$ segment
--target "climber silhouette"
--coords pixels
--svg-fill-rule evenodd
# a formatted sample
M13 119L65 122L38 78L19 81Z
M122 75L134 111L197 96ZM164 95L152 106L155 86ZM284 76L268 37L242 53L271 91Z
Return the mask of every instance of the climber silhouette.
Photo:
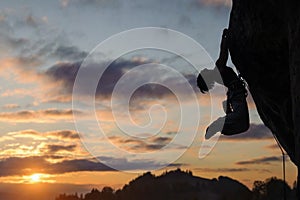
M200 72L197 79L197 84L200 89L202 93L206 93L213 87L215 82L222 84L228 88L227 93L227 100L223 102L223 109L227 116L220 117L210 125L206 130L205 138L208 139L210 138L218 132L220 132L225 135L233 135L241 133L249 129L249 116L247 103L246 99L247 95L247 91L245 88L245 84L243 80L234 72L232 68L226 66L229 54L228 46L230 41L229 35L229 31L224 28L220 48L220 54L218 59L216 62L216 67L212 70L205 69ZM203 77L209 77L207 81L204 81ZM219 72L221 76L218 76L218 72Z

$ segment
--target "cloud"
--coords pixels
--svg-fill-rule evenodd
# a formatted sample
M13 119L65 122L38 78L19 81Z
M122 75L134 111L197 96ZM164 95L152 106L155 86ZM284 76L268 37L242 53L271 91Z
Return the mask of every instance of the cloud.
M239 140L243 141L254 140L261 140L272 139L272 137L273 137L271 132L265 125L261 124L250 124L250 125L249 129L245 132L237 135L229 136L225 136L223 135L219 138L225 141L232 141Z
M28 90L29 89L25 89L17 88L19 89L7 90L2 92L1 95L3 97L9 97L16 96L21 97L28 96L32 95L32 91Z
M50 27L45 23L41 23L41 21L48 21L43 18L38 17L31 13L29 13L21 19L32 32L28 38L22 38L15 34L7 34L6 41L12 41L10 46L14 49L13 53L10 57L11 67L7 67L14 71L14 79L23 83L34 83L40 86L32 92L23 91L23 95L31 95L38 103L61 102L70 102L75 78L81 62L88 53L74 44L73 46L68 39L62 32L56 31L50 34ZM104 98L109 98L116 83L125 72L140 64L145 64L151 62L155 62L154 60L132 59L119 59L113 63L105 73L104 77L100 81L97 91L97 97ZM151 98L162 99L166 97L174 96L170 90L157 84L148 84L139 88L134 94L134 98ZM101 5L100 7L107 5L116 5L121 1L115 0L60 0L61 6L66 7L71 4L86 5ZM185 77L195 91L199 92L196 83L196 74L184 74ZM169 83L177 88L181 88L181 83L173 77L166 77L161 79L163 83ZM19 28L6 23L13 32L18 32ZM82 85L82 92L90 88L90 85ZM48 64L54 60L59 60L59 63L53 64ZM136 80L143 80L144 76L137 76ZM15 91L6 91L6 94L11 94ZM186 90L181 90L181 94L186 94ZM102 67L100 63L94 67ZM36 27L36 24L41 24L40 27ZM47 69L44 66L52 66ZM95 69L91 69L91 73L93 73ZM88 83L89 77L85 77ZM133 5L140 5L137 3L133 3ZM170 4L165 3L167 7ZM161 76L160 72L157 77Z
M54 38L58 39L56 36L56 32L52 30L51 34L45 34L50 29L47 25L47 16L38 17L26 11L21 13L14 9L12 12L5 10L0 10L6 17L0 21L0 30L1 36L0 40L2 45L0 48L0 51L6 56L10 56L27 58L34 57L39 57L43 56L38 54L38 50L43 48L49 40L45 40L45 35L47 35L47 38ZM55 43L51 39L52 47ZM18 34L22 32L26 32L26 34ZM57 42L61 40L56 40Z
M37 80L39 80L39 75L35 70L36 67L42 64L42 62L40 58L36 56L27 56L21 55L23 56L10 56L2 58L2 60L0 57L0 62L2 66L0 70L2 78L3 77L9 79L14 79L14 81L21 83L31 83Z
M47 139L43 134L38 132L34 130L28 129L29 130L24 130L16 132L10 132L5 135L12 137L13 138L30 138L34 140L45 140Z
M45 132L39 132L34 130L28 129L29 130L24 130L16 132L10 132L6 134L8 135L15 138L30 138L38 140L44 140L48 139L59 140L70 140L70 141L79 139L79 136L77 132L72 130L60 130Z
M2 71L1 75L9 76L8 79L12 78L16 81L22 83L31 83L33 82L40 86L29 92L21 89L5 91L5 95L17 95L17 93L24 96L31 95L40 102L71 102L71 95L76 75L83 59L87 56L87 52L74 45L70 45L67 37L63 34L56 31L48 35L50 31L46 24L40 23L41 19L30 13L23 17L17 17L14 21L18 21L22 22L22 26L26 26L30 31L28 38L23 38L4 30L5 36L0 38L6 47L5 52L14 52L0 59L2 66L2 70L8 70L10 73ZM97 97L106 98L110 97L116 83L125 72L139 65L154 62L154 60L145 59L141 58L123 59L119 59L111 64L111 65L105 72L99 83L97 90ZM173 95L167 88L157 84L148 84L141 87L135 92L134 96L138 98L163 98L167 96ZM61 3L64 7L72 3L85 4L98 4L100 5L113 4L118 1L96 0L62 0ZM200 91L196 87L196 74L184 74L187 80L196 91ZM161 79L162 82L169 83L175 87L180 87L180 82L172 77L166 77ZM7 30L11 29L11 32L16 32L19 30L18 26L12 26L13 22L5 20L5 27L0 28L0 32L2 29ZM103 63L99 63L94 66L90 66L91 73L95 73L98 67L102 67L107 60L104 60ZM45 66L49 65L49 60L60 60L60 62L53 65L45 70ZM85 91L91 87L87 84L82 86L82 91ZM145 76L142 75L137 77L134 81L144 80ZM161 73L157 72L157 77L161 77ZM89 77L84 77L87 81L88 84ZM7 48L13 50L7 51ZM181 92L186 93L183 89Z
M196 168L195 170L197 171L211 173L220 173L218 174L227 173L231 173L248 172L253 171L261 173L271 173L271 171L266 169L261 169L245 168Z
M208 6L219 7L231 7L232 3L232 1L230 0L194 0L200 5Z
M279 150L278 144L269 144L271 145L267 145L265 148L273 150L275 150L275 149Z
M121 170L140 170L138 169L146 170L155 167L166 166L161 163L149 160L137 160L129 161L124 158L104 157L100 157L101 163L94 159L76 159L64 160L60 162L53 163L48 161L49 156L33 156L29 157L11 157L4 159L0 160L0 169L1 167L0 175L1 177L10 176L18 176L29 175L35 173L56 174L60 174L73 172L88 171L116 171L113 169L102 163L110 164L114 162L114 166L118 166ZM168 166L173 167L183 166L183 164L175 163Z
M0 60L1 66L1 76L6 76L10 81L12 77L16 81L22 83L36 83L41 89L33 96L42 96L38 93L45 93L45 88L49 90L49 82L46 81L42 73L46 65L49 65L49 60L72 61L82 60L86 57L87 53L81 50L76 46L70 45L67 37L60 31L51 29L45 22L47 22L47 17L37 17L30 13L29 14L9 13L9 17L3 19L0 24L0 35L1 33L0 41L1 45L0 50L1 55ZM18 32L24 31L25 28L26 33L19 36Z
M84 51L82 51L77 47L69 44L68 37L60 31L58 29L56 30L48 26L48 20L47 16L38 17L33 15L32 13L26 14L22 14L17 13L13 14L8 14L10 17L2 21L0 25L0 32L2 32L0 41L4 43L6 48L11 49L13 53L9 56L14 58L19 61L21 57L24 60L29 60L29 58L39 58L40 66L49 58L53 58L61 60L82 60L88 54ZM26 31L26 35L19 36L18 32L24 31L24 28Z
M51 123L62 120L64 121L68 121L73 120L73 113L75 112L80 115L84 115L84 113L80 111L76 110L66 109L48 109L44 110L26 110L15 112L4 112L0 113L0 121L11 122L18 122L29 123L27 122L33 123L31 122L40 123L46 123L44 122Z
M119 0L60 0L60 4L62 8L66 8L71 5L80 6L97 6L97 8L101 6L102 7L113 6L115 8L117 6L119 6L120 2Z
M45 149L47 153L53 154L59 152L63 151L67 151L71 152L75 151L75 150L77 146L78 145L73 144L69 145L51 144L47 144Z
M15 55L8 55L0 58L0 62L2 66L0 70L1 76L5 78L9 81L14 81L30 87L24 88L15 88L4 91L1 95L6 97L19 95L19 97L32 96L38 102L71 102L70 88L68 88L68 92L66 93L61 81L54 81L45 73L45 69L42 69L48 60L53 58L65 61L82 60L87 54L85 51L80 51L77 47L68 45L60 44L59 40L54 42L45 40L48 42L40 41L34 42L30 41L30 44L22 45L18 46L14 44L13 51ZM19 41L19 40L8 37L2 40L11 41ZM22 49L24 45L30 49ZM37 85L40 87L35 87L32 85Z
M49 81L57 81L62 83L63 84L62 89L58 92L69 94L67 95L71 95L73 87L77 73L81 64L81 62L61 62L63 63L59 63L49 68L44 74L44 75L52 80Z
M33 26L37 26L38 24L37 19L33 16L31 14L27 16L25 20L25 22L28 24L26 25Z
M66 160L62 162L50 165L50 169L49 172L53 174L62 173L74 172L79 171L115 171L115 170L103 164L96 161L89 160L85 159L78 159L74 160Z
M58 137L56 138L61 139L65 140L63 139L78 140L79 138L79 136L77 132L76 131L66 130L60 130L56 131L53 131L44 133L49 137L55 137L53 138Z
M61 46L57 46L57 48L55 48L51 55L54 57L65 60L81 60L85 58L88 54L84 51L81 51L78 47L74 46L70 46L60 45Z
M111 141L122 148L124 148L129 151L141 153L142 152L149 152L159 150L167 145L172 139L173 138L167 137L160 137L160 136L148 139L135 139L116 136L113 136L109 138ZM174 145L174 149L176 149L180 147L178 147Z
M48 161L57 162L57 159L61 160L70 159L74 158L74 155L81 157L85 157L89 155L89 154L82 146L80 142L78 132L71 130L60 130L44 132L40 132L32 129L27 129L29 130L25 130L14 132L9 132L2 136L0 138L1 147L0 158L7 158L12 156L24 157L34 155L38 155L47 157Z
M0 142L11 141L15 140L14 139L13 137L8 136L4 135L6 136L1 136L0 138ZM19 144L18 143L18 145L19 145Z
M21 108L20 107L20 105L16 104L6 104L1 107L6 110Z
M145 171L150 169L157 168L165 167L166 165L165 163L161 163L151 160L144 159L142 160L132 160L130 161L125 158L120 158L105 156L100 156L102 157L98 157L98 158L101 162L110 166L114 166L115 167L119 170L145 170ZM175 163L167 165L169 167L178 167L183 166L186 164L178 163Z
M97 96L101 98L110 98L116 84L125 73L131 69L137 66L144 64L148 64L155 61L147 60L139 60L135 59L129 60L123 59L119 59L119 60L112 62L110 66L106 69L99 81L96 93ZM44 74L48 77L54 81L62 83L63 90L59 91L67 94L71 94L75 80L77 74L81 64L80 60L79 62L65 62L59 63L49 68ZM160 99L168 96L173 95L171 91L164 86L157 84L147 84L140 87L134 92L133 96L137 98L156 98ZM156 76L151 78L159 81L159 82L167 84L173 87L182 88L182 84L176 77L168 76L162 76L160 71L158 69ZM199 92L196 85L196 74L183 74L187 82L191 85L195 92ZM97 73L98 69L105 66L103 66L105 62L101 63L88 65L89 73L93 74ZM131 81L132 84L137 83L143 80L148 80L149 78L145 72L141 74L136 74L136 79ZM81 77L87 80L82 82L88 85L81 85L79 89L83 94L90 89L89 81L90 77ZM183 95L187 92L183 89L179 90ZM118 95L124 95L128 92L123 90L124 94L116 94ZM155 74L152 69L151 76Z
M166 143L170 142L171 138L167 137L156 137L151 140L151 141L155 143Z
M240 165L251 165L255 164L257 165L261 164L264 165L268 165L274 162L280 162L282 161L282 157L278 156L268 156L270 157L265 157L257 158L249 160L241 161L235 163L235 164Z
M51 163L47 161L47 157L37 156L33 156L31 157L12 157L4 159L0 161L0 166L1 170L0 172L0 176L28 175L35 173L58 174L71 172L86 171L115 171L105 165L94 160L84 159L65 160L61 162L55 163Z
M251 171L251 169L245 168L197 168L194 170L204 172L216 172L220 173L235 172L246 172Z

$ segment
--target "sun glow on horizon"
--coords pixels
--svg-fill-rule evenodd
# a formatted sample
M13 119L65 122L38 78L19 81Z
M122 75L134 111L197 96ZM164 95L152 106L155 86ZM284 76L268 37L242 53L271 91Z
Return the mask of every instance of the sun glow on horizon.
M41 181L41 176L43 175L39 174L32 174L30 177L30 182L35 183L37 183Z
M9 183L20 184L18 183L26 184L30 184L47 183L56 183L56 179L55 181L56 176L55 175L40 173L33 173L29 175L17 176L12 176L0 177L0 184L3 183Z
M48 174L35 173L25 178L26 179L27 179L29 183L53 183L56 181L54 180L48 179L52 176Z

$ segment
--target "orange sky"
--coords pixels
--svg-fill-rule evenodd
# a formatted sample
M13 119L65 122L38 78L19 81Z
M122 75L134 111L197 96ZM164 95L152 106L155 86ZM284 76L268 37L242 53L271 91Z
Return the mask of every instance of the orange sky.
M197 158L204 132L210 121L223 114L221 103L225 98L225 88L218 85L210 95L203 95L197 90L195 79L199 72L188 62L169 52L148 49L126 53L113 62L100 80L100 85L94 93L93 102L86 102L90 85L89 79L103 63L98 64L90 63L90 76L84 77L81 93L77 94L82 103L74 102L73 85L82 61L98 44L114 34L133 28L154 26L165 27L184 33L204 47L203 54L194 56L208 65L201 68L211 67L218 54L219 40L222 29L227 26L230 4L227 0L154 1L150 3L146 1L93 1L84 3L79 0L42 2L33 0L25 1L0 1L0 128L0 187L5 189L16 185L21 186L36 185L36 189L48 184L53 188L61 187L61 191L86 191L93 186L101 187L107 185L118 188L140 174L150 169L156 174L179 167L193 171L194 175L209 178L228 176L238 180L251 188L254 180L263 180L273 176L282 177L281 153L270 132L261 122L251 96L247 98L250 113L251 127L246 133L232 137L221 136L209 155L202 159ZM116 81L126 73L132 73L127 84L142 81L160 81L169 86L179 88L176 95L166 88L154 84L137 88L127 103L123 98L129 92L125 91L116 94L116 107L112 109L112 91ZM153 70L133 71L138 66L150 63L169 66L184 77L191 86L194 96L187 93L175 73ZM296 168L287 156L286 169L287 181L291 186L296 178ZM102 55L98 51L97 58L106 62L111 59L111 52ZM92 116L86 108L92 105L96 109ZM211 110L212 102L217 102L217 107ZM192 122L195 117L200 122L196 125ZM144 131L134 131L141 128L149 128ZM130 112L130 118L126 115L127 107ZM116 172L114 165L123 170ZM126 128L130 131L121 131L120 127ZM99 124L92 123L96 117ZM74 115L81 120L74 121ZM182 112L179 108L184 108L187 112ZM162 151L170 143L169 149ZM177 133L181 139L176 141ZM105 135L100 135L100 128ZM196 111L196 103L200 111Z

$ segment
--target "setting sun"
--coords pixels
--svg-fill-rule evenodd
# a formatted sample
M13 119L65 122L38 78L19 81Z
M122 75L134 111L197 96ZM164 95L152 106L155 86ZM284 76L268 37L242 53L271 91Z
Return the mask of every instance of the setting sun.
M41 178L41 174L34 174L30 176L31 183L32 182L40 182Z

